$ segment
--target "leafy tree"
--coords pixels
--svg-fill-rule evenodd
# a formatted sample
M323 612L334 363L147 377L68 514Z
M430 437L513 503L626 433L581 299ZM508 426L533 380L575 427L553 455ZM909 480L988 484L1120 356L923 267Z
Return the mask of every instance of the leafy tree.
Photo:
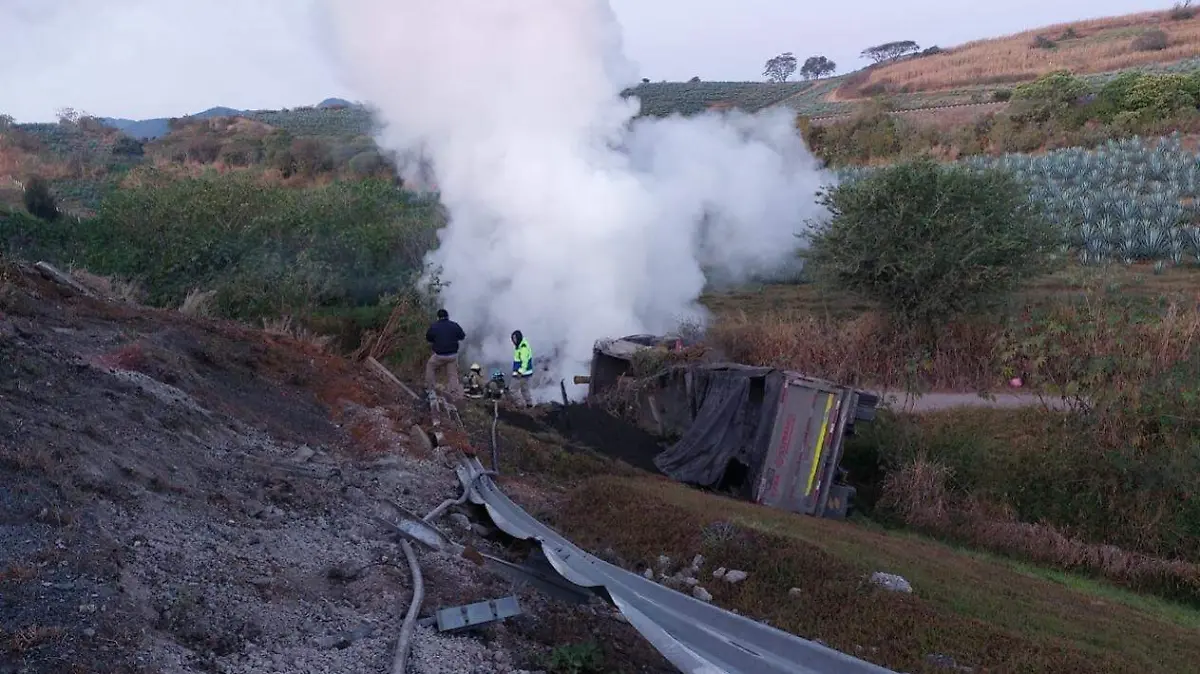
M116 156L139 157L144 156L144 145L141 141L126 135L122 135L113 145L111 149L111 154Z
M786 82L795 72L797 68L797 58L790 52L786 52L768 60L765 64L763 75L769 82L778 83Z
M701 82L701 79L697 76L693 76L689 81L689 83L697 83Z
M1014 87L1011 97L1014 105L1011 115L1014 120L1021 122L1044 122L1060 116L1089 92L1089 87L1085 82L1064 69L1046 74L1031 82Z
M1024 186L1009 173L940 165L927 158L876 170L863 179L821 191L819 199L831 215L815 225L807 257L816 278L879 303L898 320L912 324L934 340L937 326L943 321L979 307L1010 292L1022 280L1044 270L1057 237Z
M25 182L23 194L23 201L27 211L34 216L46 221L55 221L60 215L55 199L46 180L37 175Z
M372 150L367 150L355 156L349 160L348 165L349 169L356 175L364 177L375 175L386 168L387 164L379 152Z
M56 111L56 117L59 123L65 126L76 124L85 115L81 112L69 107L65 108L62 108Z
M806 79L813 79L820 78L833 73L837 70L836 63L824 56L818 55L807 58L800 70L800 74Z
M894 59L907 54L918 52L920 48L916 42L909 40L898 41L890 42L867 48L860 54L864 57L870 59L876 64Z

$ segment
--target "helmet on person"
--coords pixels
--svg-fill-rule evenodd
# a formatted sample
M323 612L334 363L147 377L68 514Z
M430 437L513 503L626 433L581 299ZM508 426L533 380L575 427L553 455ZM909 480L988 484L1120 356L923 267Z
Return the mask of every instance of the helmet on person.
M477 363L475 363L470 366L470 370L478 372L482 370L481 366Z

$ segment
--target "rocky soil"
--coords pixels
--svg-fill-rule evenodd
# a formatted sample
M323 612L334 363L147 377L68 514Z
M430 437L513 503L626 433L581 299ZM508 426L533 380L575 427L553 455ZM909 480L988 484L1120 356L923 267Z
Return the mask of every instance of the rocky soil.
M80 295L25 268L0 261L0 673L83 672L245 673L389 672L397 634L411 595L408 567L391 533L374 519L390 501L421 515L460 491L447 455L432 446L422 429L423 413L369 370L285 337ZM524 615L467 634L450 636L422 627L416 633L409 671L423 673L509 672L537 668L551 648L573 640L599 640L625 671L671 671L608 606L566 607L483 572L467 560L419 552L427 590L422 616L434 609L518 593ZM457 526L448 517L437 523L454 538L497 554L517 555L479 526Z

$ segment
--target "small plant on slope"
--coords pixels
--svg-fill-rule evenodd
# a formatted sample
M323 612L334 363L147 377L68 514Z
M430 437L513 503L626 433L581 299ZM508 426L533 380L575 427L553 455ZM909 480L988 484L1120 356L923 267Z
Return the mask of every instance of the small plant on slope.
M601 651L595 643L585 643L565 645L555 648L546 659L545 668L552 674L599 674L603 669L603 659Z

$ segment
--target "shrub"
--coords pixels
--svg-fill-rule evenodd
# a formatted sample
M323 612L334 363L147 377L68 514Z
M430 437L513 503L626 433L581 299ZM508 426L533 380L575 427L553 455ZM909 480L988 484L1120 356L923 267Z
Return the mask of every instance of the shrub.
M1088 87L1083 81L1064 69L1046 74L1031 82L1014 87L1011 97L1014 103L1012 117L1019 122L1045 122L1062 115L1088 93Z
M382 180L365 180L303 190L266 186L245 175L234 174L160 183L148 178L145 186L115 191L102 202L99 216L82 227L83 264L92 271L132 278L147 289L149 303L159 306L179 306L194 287L211 291L219 314L234 318L304 314L317 307L374 305L382 295L404 288L423 268L423 255L434 245L439 218L435 205L416 200Z
M348 163L349 170L359 176L371 176L376 174L386 167L386 163L378 152L373 150L369 150L360 153L351 158Z
M184 149L184 155L187 160L205 164L214 162L220 154L222 148L219 140L209 136L200 136L193 139L187 143Z
M144 156L144 146L142 142L129 136L122 135L112 146L111 153L116 156L139 157Z
M992 96L992 100L996 102L1008 102L1012 97L1012 91L1009 89L1001 89L993 92Z
M1177 2L1170 11L1168 15L1171 20L1177 21L1190 20L1195 16L1196 10L1191 5L1191 0L1182 0L1181 2Z
M1165 49L1168 45L1168 37L1166 33L1160 29L1151 29L1146 31L1134 39L1131 45L1133 50L1138 51L1160 51Z
M1165 119L1180 110L1195 107L1200 90L1196 76L1169 74L1143 75L1131 82L1121 106L1121 112L1132 112L1144 119Z
M31 177L26 183L23 192L23 200L26 210L31 214L43 220L52 222L56 220L60 214L55 198L51 192L48 182L39 176Z
M857 181L820 192L819 201L830 210L830 218L816 224L806 256L818 280L875 301L896 318L932 329L937 323L1004 295L1022 280L1047 268L1047 251L1057 239L1023 185L1007 172L992 170L980 171L941 165L924 159L881 169Z
M1036 36L1031 45L1032 48L1041 49L1053 49L1057 47L1057 44L1052 40L1042 35Z

